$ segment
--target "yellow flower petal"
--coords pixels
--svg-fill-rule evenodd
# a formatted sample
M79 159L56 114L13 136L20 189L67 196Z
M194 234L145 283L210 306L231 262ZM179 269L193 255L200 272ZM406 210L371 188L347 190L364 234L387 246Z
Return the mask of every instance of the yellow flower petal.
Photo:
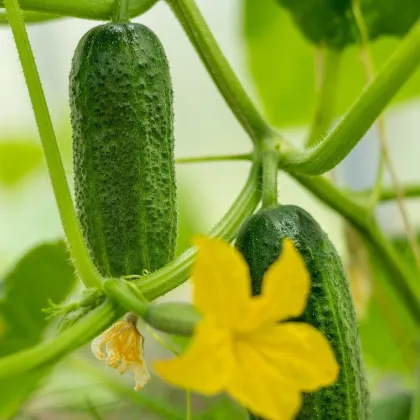
M338 379L339 368L330 344L322 334L312 326L308 324L290 322L269 327L246 336L247 345L255 349L267 363L270 363L273 369L277 370L284 379L300 390L308 392L316 390L323 386L330 386Z
M251 307L249 330L270 322L274 322L301 315L306 306L308 296L310 289L310 277L304 263L303 259L290 239L285 239L283 243L283 249L279 258L269 268L263 277L262 290L261 296L254 298Z
M281 374L257 349L245 342L238 342L235 344L236 366L228 382L226 388L227 392L237 401L252 411L253 413L266 419L275 420L292 420L301 407L301 395L293 380L288 382L288 378L284 378Z
M221 325L235 325L239 323L244 309L249 303L249 299L251 295L251 286L248 266L240 253L234 248L220 239L214 238L197 238L194 242L198 248L198 255L193 270L193 279L194 289L193 300L195 305L202 314L217 319Z
M232 361L230 347L231 340L228 332L221 330L214 324L208 321L200 321L196 328L190 346L184 354L177 358L166 361L159 361L154 363L154 368L157 374L161 376L163 380L176 386L198 392L207 395L213 395L222 391L225 377L230 371L232 366Z

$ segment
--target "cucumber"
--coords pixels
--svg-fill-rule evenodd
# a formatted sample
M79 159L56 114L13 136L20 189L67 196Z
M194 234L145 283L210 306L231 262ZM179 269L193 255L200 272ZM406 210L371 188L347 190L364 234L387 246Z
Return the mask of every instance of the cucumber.
M325 388L313 393L304 394L302 409L296 419L303 420L350 420L365 420L369 418L370 412L369 397L355 315L348 281L345 275L341 261L332 243L311 215L301 208L291 205L285 205L274 208L261 210L250 218L241 229L236 240L236 246L244 256L250 268L253 295L260 294L263 275L266 270L280 255L282 248L282 241L286 238L291 238L301 255L311 276L311 291L305 313L297 320L312 324L323 333L333 347L340 369L339 379L333 386Z
M109 23L96 27L86 33L77 46L72 62L70 77L70 103L73 134L73 154L76 204L79 221L92 258L102 276L118 276L141 273L145 270L152 272L168 263L173 258L176 242L177 226L176 189L173 152L174 147L173 128L173 96L168 62L161 44L156 35L145 26L134 23Z

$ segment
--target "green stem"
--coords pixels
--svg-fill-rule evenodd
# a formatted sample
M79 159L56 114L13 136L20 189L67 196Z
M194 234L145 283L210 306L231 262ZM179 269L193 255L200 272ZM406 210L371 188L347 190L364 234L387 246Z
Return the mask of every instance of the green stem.
M127 312L133 312L138 315L152 327L165 333L178 335L191 336L196 325L200 317L194 309L192 305L183 303L164 303L151 305L140 298L137 293L138 289L131 283L129 283L135 291L131 290L129 286L120 280L116 279L108 279L104 285L104 291L110 297L116 300L116 302L124 307Z
M403 194L405 198L420 198L420 185L407 185L403 187ZM384 202L396 200L398 196L395 188L383 188L380 194L379 198L381 202ZM359 193L366 195L370 194L370 190Z
M213 80L230 108L255 144L259 143L264 138L269 136L271 132L270 126L266 123L252 103L220 49L215 39L194 0L166 0L172 9L201 58Z
M321 77L321 86L317 98L317 102L315 114L306 144L307 148L314 146L316 143L320 142L330 127L334 117L336 96L338 84L338 80L341 58L341 52L333 49L325 49L323 56L323 69Z
M133 293L122 281L116 279L110 278L105 281L104 286L104 290L108 297L115 299L117 303L121 305L128 311L134 312L138 315L143 319L145 318L148 311L149 304L139 299Z
M246 154L239 154L223 155L207 156L189 157L177 158L176 161L177 164L196 163L214 162L227 161L250 160L254 159L252 153Z
M262 193L262 207L267 208L276 207L278 204L278 151L271 152L267 152L262 156L263 168Z
M369 46L369 31L363 16L359 0L352 0L352 9L355 21L359 31L360 37L360 58L364 69L367 82L369 82L373 80L375 73L375 68ZM386 166L387 146L386 131L384 118L381 114L376 123L380 149L379 160L375 181L372 190L372 194L370 198L368 207L372 213L377 206L383 185L383 180L385 173Z
M191 395L191 391L187 390L186 391L186 420L192 420L192 410Z
M23 10L44 12L66 16L100 20L109 20L113 16L115 9L115 0L96 0L92 1L80 0L20 0L20 4ZM131 0L128 12L129 17L134 17L144 13L152 7L158 0ZM6 0L0 0L0 8L6 4Z
M17 0L5 0L5 4L25 78L33 108L54 192L64 230L73 262L80 277L87 287L101 287L101 281L90 258L80 230L67 182L59 150L37 68Z
M333 209L337 211L347 221L358 230L362 236L376 251L381 258L385 269L392 274L388 279L396 294L406 306L415 322L420 325L420 297L413 277L405 262L401 260L395 250L379 229L366 208L358 204L336 188L327 180L321 177L295 176L296 180L300 183L316 196Z
M401 259L400 255L396 251L394 247L385 237L377 225L372 222L367 228L364 237L374 248L376 252L380 257L383 265L387 272L390 274L389 279L390 285L394 290L395 293L405 305L417 325L420 325L420 294L417 287L418 277L414 275L405 261Z
M163 303L150 306L147 314L145 318L145 321L154 328L166 333L185 336L191 336L197 324L202 318L191 304L175 302L176 303Z
M115 22L128 22L129 20L129 8L130 0L115 0L115 12L112 20Z
M382 192L383 188L383 179L385 174L386 164L385 158L385 154L383 150L383 146L380 146L379 156L379 160L374 184L371 193L369 200L369 204L368 206L371 212L373 212L381 199ZM382 129L378 128L378 132ZM379 125L379 119L378 122Z
M361 139L397 92L414 72L420 63L420 19L400 44L398 48L382 69L354 103L344 116L340 123L335 127L325 139L310 150L302 151L297 151L293 149L286 150L281 157L281 165L291 171L309 175L321 174L330 170L343 160Z
M397 194L397 204L404 223L405 232L408 238L411 250L419 272L420 274L420 248L417 242L416 234L412 224L407 210L402 187L393 162L389 150L384 119L381 114L377 121L377 126L379 137L381 151L380 152L380 159L377 176L369 206L371 213L373 213L379 198L382 189L383 177L385 166L387 167L393 186ZM375 72L373 61L371 56L368 42L369 38L368 28L364 19L359 0L352 0L352 7L355 20L360 32L362 52L365 56L365 70L368 80L372 79Z
M57 19L62 17L60 15L48 13L40 12L32 12L28 11L23 13L23 17L26 24L31 23L37 23L44 22ZM9 20L6 12L0 12L0 25L7 25L9 24Z
M415 383L414 389L411 407L410 412L410 416L409 420L419 420L420 418L420 361L418 361L418 364L416 369L414 373L415 377L414 385Z
M76 324L69 328L52 339L25 350L13 354L0 359L0 378L4 378L26 373L31 370L48 364L53 362L91 340L104 330L122 314L116 311L113 305L109 302L105 302L103 305L91 312L84 318Z

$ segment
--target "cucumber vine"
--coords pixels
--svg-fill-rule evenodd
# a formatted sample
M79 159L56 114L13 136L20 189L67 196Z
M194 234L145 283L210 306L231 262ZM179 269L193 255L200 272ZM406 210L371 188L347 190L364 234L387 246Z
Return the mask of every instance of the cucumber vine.
M389 60L331 132L324 139L319 136L330 123L332 116L324 105L334 97L335 83L322 83L318 107L324 110L322 115L317 115L305 150L296 150L274 129L265 120L251 101L223 54L194 0L166 0L197 52L227 104L252 141L253 152L238 155L203 157L178 159L178 163L207 162L222 160L252 160L249 178L230 209L210 233L230 241L234 239L241 224L255 211L262 197L264 206L272 206L277 200L277 170L285 171L354 227L382 259L385 268L390 272L389 281L417 323L420 324L420 297L413 285L416 280L407 266L397 257L396 252L378 227L369 204L369 191L355 194L337 188L321 174L331 170L347 156L378 117L399 89L420 64L420 22L416 23ZM86 287L103 289L110 296L105 302L77 323L47 342L0 359L0 378L23 373L53 362L96 336L124 313L115 298L125 307L130 300L125 299L131 292L115 279L104 281L97 272L90 258L80 230L67 182L45 98L19 6L17 0L0 0L0 7L4 5L15 40L32 103L57 204L71 256L78 274ZM154 5L156 0L106 0L95 1L81 0L20 0L27 23L53 19L62 16L107 20L114 16L116 11L119 19L138 16ZM192 247L166 266L157 271L132 282L150 302L186 281L196 251ZM330 75L334 77L339 64L339 54L330 52L325 56L324 80ZM393 200L398 195L394 189L383 189L378 196L381 201ZM405 189L406 196L420 196L420 186L412 186ZM6 22L4 13L0 18L0 24Z

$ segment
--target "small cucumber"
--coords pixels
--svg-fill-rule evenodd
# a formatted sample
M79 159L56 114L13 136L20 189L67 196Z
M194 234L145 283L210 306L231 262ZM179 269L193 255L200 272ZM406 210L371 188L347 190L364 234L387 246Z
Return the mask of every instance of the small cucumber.
M283 239L291 238L301 255L311 276L311 291L305 312L298 320L312 324L323 333L333 347L340 369L339 379L334 385L315 392L305 394L301 411L296 418L300 420L368 420L370 412L369 396L363 363L355 315L349 288L349 284L346 278L341 261L332 243L311 215L301 208L291 205L285 205L270 209L261 210L249 219L241 229L236 241L236 246L243 255L249 265L252 281L253 294L260 294L263 274L281 253Z
M70 79L70 102L73 133L73 151L76 205L83 233L93 259L100 273L105 276L117 276L133 274L141 274L144 270L153 271L165 265L173 258L176 242L177 225L176 190L173 151L174 147L173 128L173 96L168 62L161 44L155 34L145 26L134 23L108 23L91 29L79 42L73 58Z

